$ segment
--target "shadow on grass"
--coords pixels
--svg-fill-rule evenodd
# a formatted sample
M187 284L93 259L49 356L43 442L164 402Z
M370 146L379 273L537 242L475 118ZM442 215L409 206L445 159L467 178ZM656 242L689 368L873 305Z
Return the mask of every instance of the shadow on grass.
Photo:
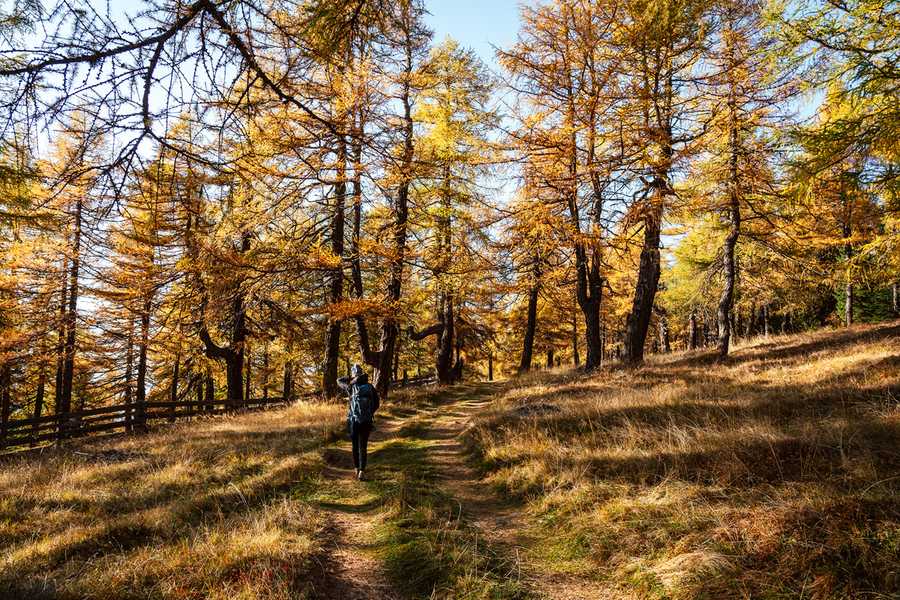
M34 527L0 527L5 556L0 573L0 598L82 598L89 594L106 597L104 592L90 591L95 583L100 590L109 583L84 581L71 574L89 567L92 560L154 552L169 547L237 519L260 519L277 500L307 493L306 489L315 484L321 466L309 452L332 438L332 434L318 423L302 426L280 426L277 431L244 427L244 423L214 423L216 431L188 431L183 427L164 435L128 439L124 444L141 445L143 457L130 463L92 462L89 457L59 453L36 462L29 456L14 462L13 467L27 474L29 469L42 469L41 484L5 491L0 506L0 523L14 524L28 518ZM115 598L154 597L156 583L135 572L137 588L116 591ZM72 484L59 483L73 477ZM177 436L178 431L185 431L183 439Z
M614 579L648 596L696 598L765 597L900 597L900 455L899 451L900 345L892 353L890 340L900 340L900 323L784 339L741 350L726 364L711 370L712 353L651 361L638 369L609 368L593 376L554 374L521 383L526 387L483 418L469 434L470 446L503 491L528 503L536 535L548 541L535 551L551 566ZM717 555L723 564L719 573L677 573L689 561ZM621 556L633 557L626 566L614 562ZM749 368L728 368L752 362Z
M764 364L773 364L789 359L802 359L823 351L838 352L856 344L878 342L893 338L900 337L900 322L877 326L815 333L813 340L795 341L775 336L771 341L756 344L748 348L742 348L731 354L723 364L732 365L764 359ZM684 366L699 366L717 364L717 357L716 351L703 351L684 356L676 360L663 362L669 366L675 367Z

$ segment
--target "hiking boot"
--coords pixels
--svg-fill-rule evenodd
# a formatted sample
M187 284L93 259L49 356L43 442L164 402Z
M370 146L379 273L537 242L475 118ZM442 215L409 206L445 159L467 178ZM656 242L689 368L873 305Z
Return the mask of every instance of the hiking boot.
M364 481L365 479L365 475L363 470L359 470L357 475L357 479L360 481Z

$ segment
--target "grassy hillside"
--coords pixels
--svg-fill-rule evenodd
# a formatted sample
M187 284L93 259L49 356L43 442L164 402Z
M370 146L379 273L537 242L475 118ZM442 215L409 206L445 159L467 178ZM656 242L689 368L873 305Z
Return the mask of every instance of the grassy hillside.
M624 596L648 598L897 598L900 590L900 323L761 340L739 347L725 366L714 365L710 354L656 357L636 372L613 369L588 377L562 373L534 376L501 395L468 433L488 482L525 502L530 557L535 569L600 580L618 587Z
M309 579L310 559L318 550L322 516L297 496L297 491L316 484L322 464L317 448L332 438L343 410L336 405L302 404L283 410L176 426L151 435L122 438L100 443L84 442L65 450L38 457L6 458L0 470L0 598L292 598L303 592Z
M172 598L320 599L373 598L519 599L658 598L898 598L900 588L900 323L764 340L740 347L726 365L716 365L708 354L658 356L633 372L613 367L591 376L568 372L542 373L497 384L473 384L395 394L380 417L371 447L369 482L353 479L349 448L342 435L342 405L303 403L281 410L174 425L148 435L74 442L61 450L4 458L0 466L0 598Z

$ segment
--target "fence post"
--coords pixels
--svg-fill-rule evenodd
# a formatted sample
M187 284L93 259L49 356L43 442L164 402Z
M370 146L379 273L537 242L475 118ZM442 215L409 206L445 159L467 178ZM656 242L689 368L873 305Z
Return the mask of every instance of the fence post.
M6 447L8 430L9 419L11 411L10 401L11 397L10 386L11 388L11 369L8 363L4 363L2 369L2 374L0 374L0 406L0 435L0 447Z
M176 353L171 386L170 397L172 404L169 411L169 422L174 423L176 419L175 417L176 409L175 403L177 400L177 387L179 375L180 363L180 357Z

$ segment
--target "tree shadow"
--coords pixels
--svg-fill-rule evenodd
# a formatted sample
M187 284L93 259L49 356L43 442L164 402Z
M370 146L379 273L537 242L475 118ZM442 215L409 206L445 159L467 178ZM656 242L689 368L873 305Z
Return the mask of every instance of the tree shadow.
M230 423L224 421L211 424L215 430L187 431L182 426L158 436L125 439L126 446L141 446L142 456L127 463L103 463L68 453L45 457L38 463L31 456L15 460L15 468L26 475L31 468L46 470L43 487L38 489L4 490L11 501L0 503L0 518L13 524L24 517L37 520L34 528L6 529L2 537L7 556L0 574L0 590L35 590L26 594L9 593L6 597L78 597L79 581L70 581L59 589L52 587L55 570L107 554L127 555L143 548L158 548L196 534L215 523L223 524L259 513L278 498L308 495L308 488L318 479L321 463L302 457L331 438L319 423L279 427L276 431L238 421ZM57 481L83 468L85 475L78 480L78 486L61 495L53 487ZM105 525L85 535L68 534L96 526L97 522ZM92 442L83 446L105 451L103 445ZM164 481L170 468L174 469L174 481Z
M824 351L838 352L856 344L878 342L900 337L900 321L891 324L834 331L816 332L812 340L789 342L783 338L756 344L748 348L742 348L732 353L723 361L719 363L716 351L703 351L691 353L674 360L668 360L661 358L658 364L673 367L686 367L707 366L715 364L736 365L763 359L765 364L771 364L790 359L800 359Z

